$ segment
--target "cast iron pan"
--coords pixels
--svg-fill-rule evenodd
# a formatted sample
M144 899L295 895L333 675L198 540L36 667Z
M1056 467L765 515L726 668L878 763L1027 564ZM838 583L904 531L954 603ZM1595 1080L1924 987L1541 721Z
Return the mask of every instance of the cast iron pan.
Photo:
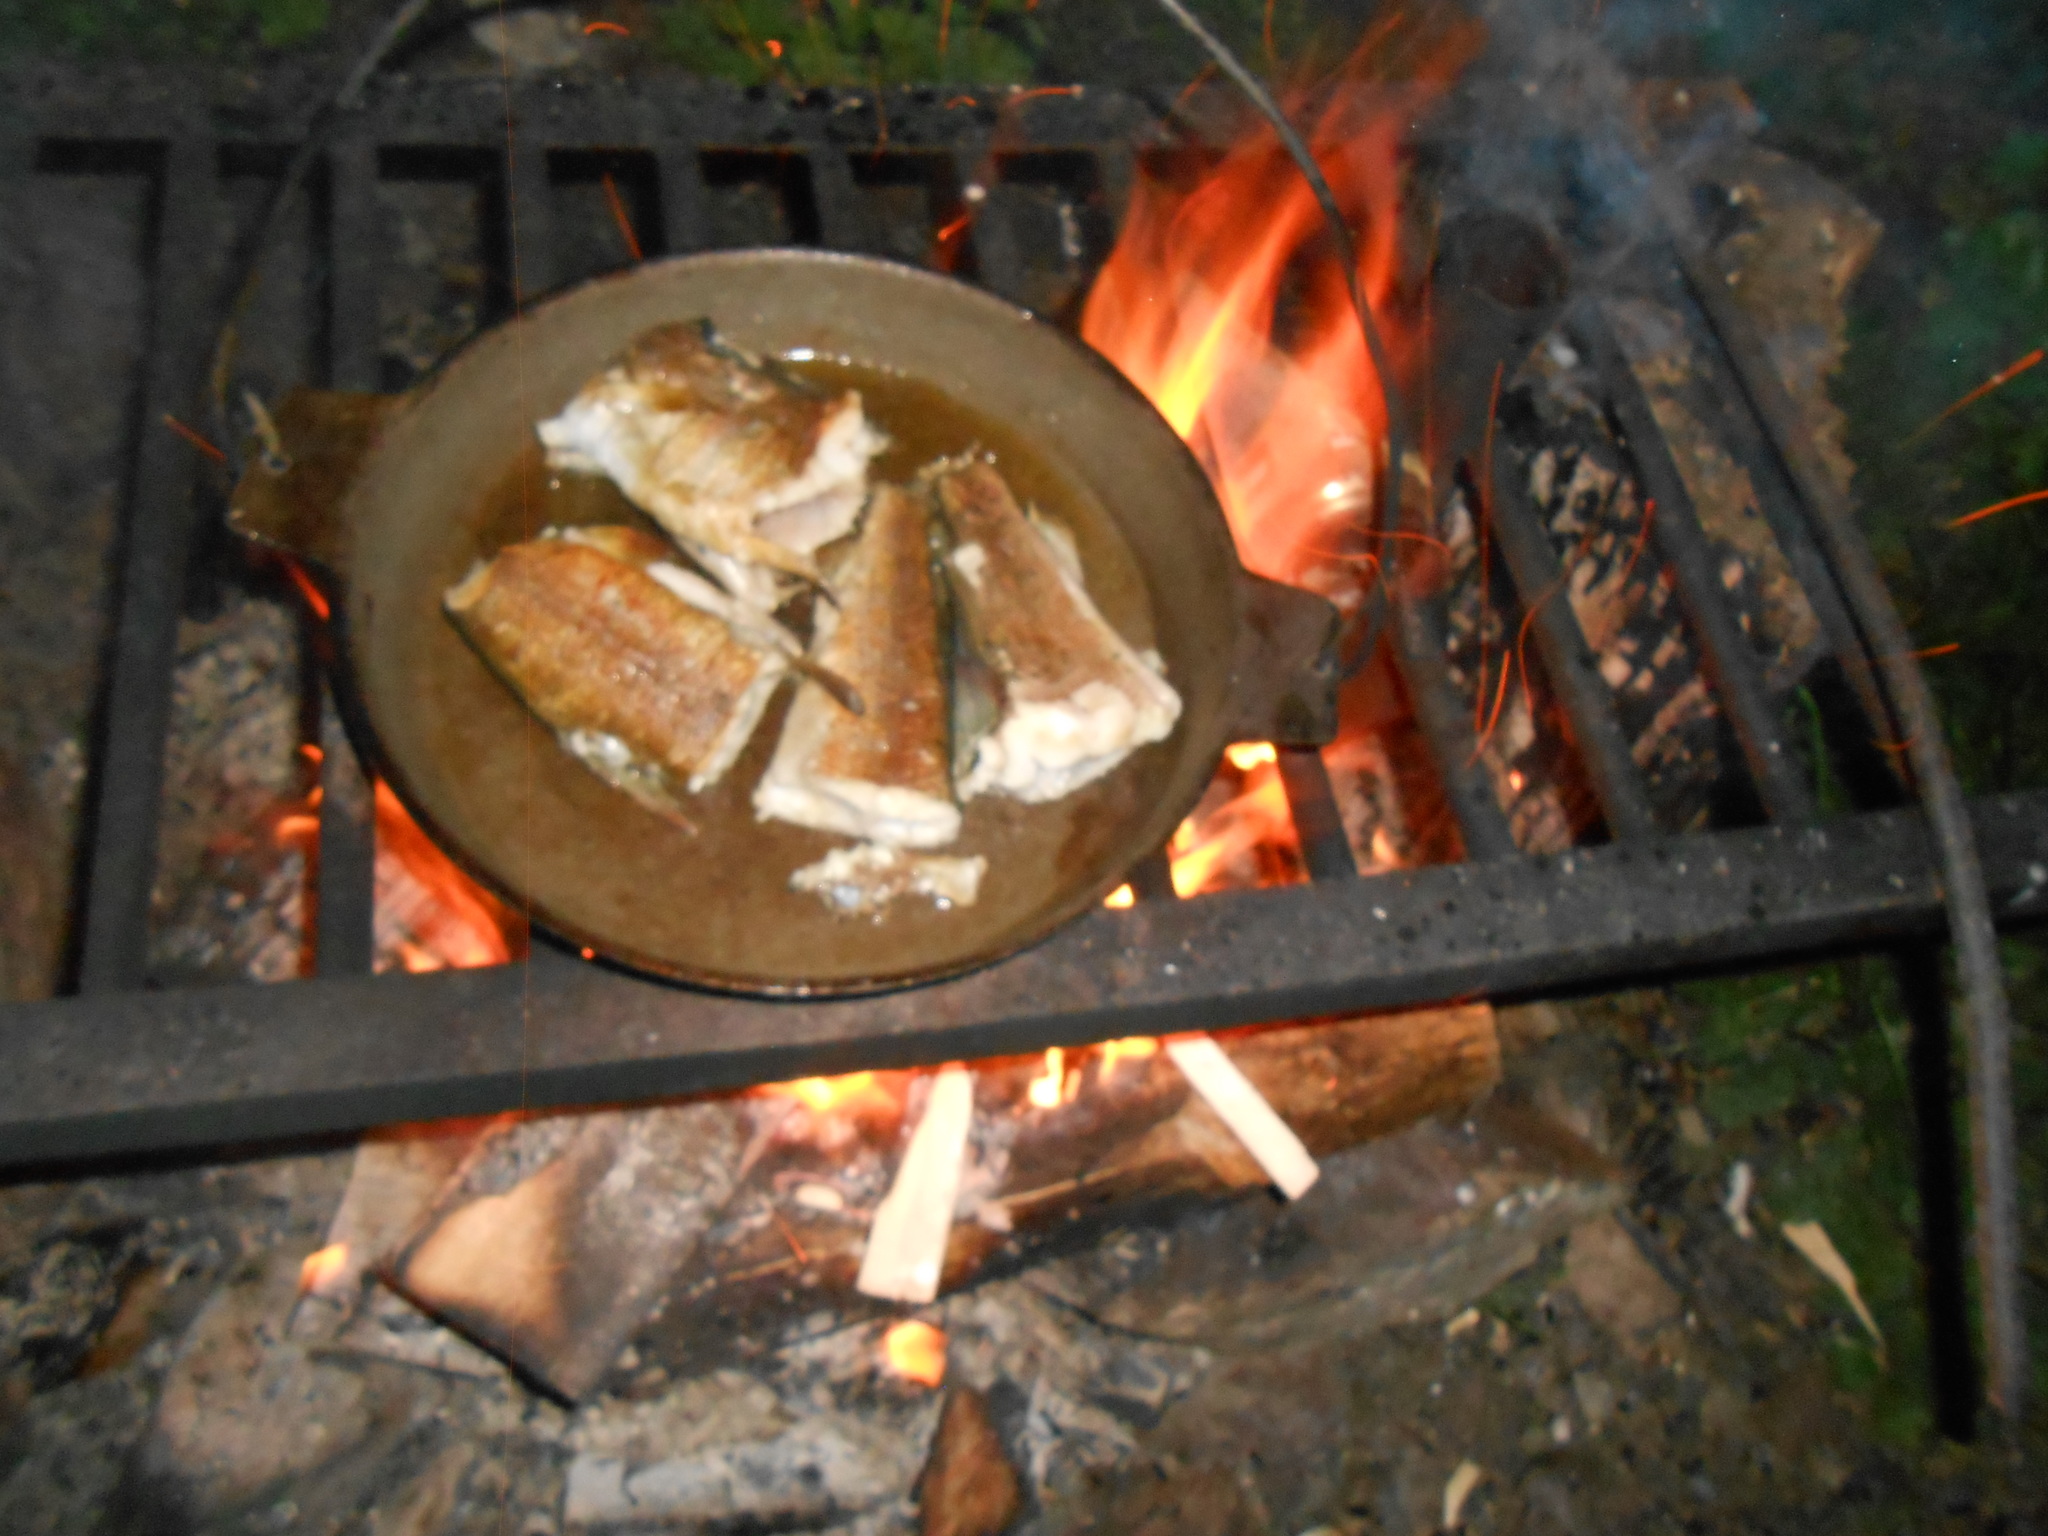
M564 939L646 972L715 988L796 996L863 992L942 978L1013 953L1099 903L1140 859L1162 846L1208 784L1224 746L1242 738L1308 744L1328 739L1334 724L1333 610L1319 598L1246 575L1202 469L1151 405L1094 353L1026 312L952 279L869 258L800 250L722 252L648 264L561 294L474 341L417 392L400 397L294 395L281 413L290 467L251 465L236 493L233 521L242 533L314 564L333 595L338 677L359 749L435 839L477 876ZM749 797L778 735L787 689L732 772L693 803L694 836L650 814L572 761L479 660L442 614L441 594L480 558L555 521L615 520L628 513L607 486L551 483L534 450L534 422L555 412L634 337L656 324L708 316L725 338L758 354L846 359L923 385L981 420L989 447L1023 494L1053 507L1076 531L1090 591L1108 620L1136 645L1156 645L1185 707L1175 732L1069 799L1044 807L985 797L969 805L957 851L990 859L978 905L941 913L919 899L900 901L880 920L840 917L786 885L790 872L845 840L753 817Z

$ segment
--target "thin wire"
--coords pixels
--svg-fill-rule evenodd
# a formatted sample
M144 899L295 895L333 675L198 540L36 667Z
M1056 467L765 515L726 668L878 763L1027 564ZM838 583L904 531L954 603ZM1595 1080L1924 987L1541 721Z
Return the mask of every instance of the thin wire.
M210 373L210 425L222 440L233 441L228 414L229 387L238 349L239 329L261 287L265 257L280 235L297 196L325 150L330 129L337 117L359 105L365 87L394 47L434 0L402 0L360 55L329 101L316 113L278 183L245 260L243 272L216 338Z
M1158 0L1162 8L1209 53L1212 59L1270 124L1316 198L1334 242L1348 292L1376 374L1387 420L1387 451L1376 509L1380 533L1386 532L1399 517L1407 411L1382 334L1362 288L1356 242L1334 195L1310 148L1266 88L1235 54L1178 0ZM1364 637L1358 654L1369 661L1384 619L1386 581L1375 586L1369 599Z

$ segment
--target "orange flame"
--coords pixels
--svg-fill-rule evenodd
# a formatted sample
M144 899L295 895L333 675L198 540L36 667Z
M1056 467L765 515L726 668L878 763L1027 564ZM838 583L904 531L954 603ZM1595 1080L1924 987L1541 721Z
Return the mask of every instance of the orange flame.
M892 1374L934 1389L943 1383L947 1366L947 1335L940 1329L922 1321L908 1320L893 1325L885 1335L882 1346L885 1365Z
M1063 1049L1054 1046L1046 1051L1044 1059L1044 1075L1028 1084L1027 1095L1030 1103L1039 1108L1055 1109L1071 1095L1066 1092L1066 1077Z
M375 785L376 883L375 895L379 948L395 956L398 964L411 972L484 967L507 963L512 956L506 930L517 922L500 903L472 881L417 826L389 786L380 781Z
M315 1294L323 1292L347 1271L350 1250L346 1243L337 1243L322 1248L307 1256L302 1263L299 1281L300 1294Z
M875 1091L877 1080L875 1072L865 1071L832 1078L816 1077L784 1083L764 1085L761 1092L794 1096L815 1112L824 1113L846 1105Z
M1116 888L1104 898L1103 906L1113 909L1126 909L1135 905L1136 898L1134 888L1127 883Z
M1374 502L1387 457L1386 404L1315 197L1269 126L1239 139L1192 187L1140 178L1119 241L1086 302L1081 334L1144 391L1209 472L1246 567L1260 574L1321 590L1347 610L1364 601L1378 564L1356 538L1374 527ZM1475 52L1480 36L1468 25L1429 30L1399 22L1376 30L1327 92L1293 91L1287 99L1357 241L1360 284L1400 371L1419 362L1420 327L1402 322L1401 143L1416 114ZM1247 863L1264 885L1299 877L1299 846L1270 743L1232 747L1236 795L1185 822L1171 845L1174 886L1182 896L1243 882ZM1407 50L1400 89L1372 84L1397 47ZM1289 335L1275 334L1284 307Z
M1100 1081L1106 1082L1114 1076L1120 1062L1125 1059L1141 1060L1155 1055L1159 1049L1159 1041L1149 1037L1133 1037L1104 1042L1101 1049Z

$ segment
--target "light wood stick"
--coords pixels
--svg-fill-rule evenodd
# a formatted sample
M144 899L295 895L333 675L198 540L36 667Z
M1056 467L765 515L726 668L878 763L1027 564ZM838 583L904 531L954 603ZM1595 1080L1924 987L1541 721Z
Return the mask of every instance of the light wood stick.
M1316 1182L1320 1168L1295 1132L1280 1118L1267 1100L1214 1040L1202 1034L1167 1041L1165 1050L1190 1083L1289 1199L1298 1199Z
M936 1298L961 1180L962 1166L973 1109L973 1078L965 1068L956 1064L943 1068L932 1082L928 1100L889 1192L876 1209L856 1282L859 1292L880 1298L910 1303L927 1303Z

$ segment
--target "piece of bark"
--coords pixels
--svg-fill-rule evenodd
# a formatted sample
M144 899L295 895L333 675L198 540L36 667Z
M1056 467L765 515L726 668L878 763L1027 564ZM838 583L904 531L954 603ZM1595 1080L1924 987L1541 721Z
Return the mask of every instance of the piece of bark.
M942 1069L933 1080L924 1112L910 1140L890 1191L875 1212L856 1283L858 1291L878 1298L920 1304L932 1301L937 1295L961 1180L962 1162L974 1107L973 1077L956 1064Z
M525 1121L484 1138L396 1253L380 1269L381 1278L427 1313L467 1336L565 1399L576 1401L594 1387L730 1197L749 1126L746 1101L715 1101L647 1110L598 1112Z
M1214 1040L1205 1035L1172 1040L1165 1047L1170 1058L1275 1185L1290 1199L1299 1199L1317 1181L1318 1166L1301 1141L1266 1099Z
M1019 1479L988 1416L985 1399L971 1388L957 1385L949 1390L919 1489L920 1536L999 1536L1015 1519L1023 1504Z

